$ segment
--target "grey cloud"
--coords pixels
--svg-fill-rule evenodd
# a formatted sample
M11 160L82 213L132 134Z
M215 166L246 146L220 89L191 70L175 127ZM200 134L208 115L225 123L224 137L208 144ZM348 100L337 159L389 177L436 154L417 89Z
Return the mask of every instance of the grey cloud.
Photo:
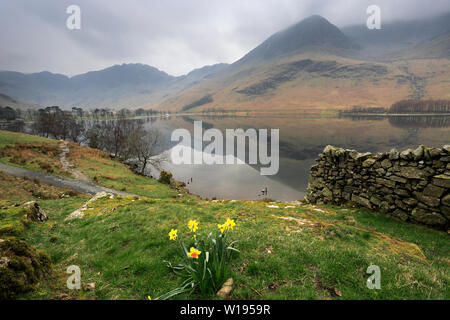
M388 0L349 0L345 1L321 0L183 0L150 1L138 0L119 1L103 0L42 0L38 1L9 0L0 2L0 69L34 72L44 70L72 75L121 63L139 62L151 65L171 74L180 75L200 66L221 62L234 62L273 33L313 14L319 14L339 26L364 23L367 17L365 11L368 5L377 4L382 8L382 22L402 19L407 20L426 17L450 11L450 2L446 0L423 1L415 0L392 1ZM67 18L66 9L71 4L80 5L82 12L82 30L68 31L64 25Z

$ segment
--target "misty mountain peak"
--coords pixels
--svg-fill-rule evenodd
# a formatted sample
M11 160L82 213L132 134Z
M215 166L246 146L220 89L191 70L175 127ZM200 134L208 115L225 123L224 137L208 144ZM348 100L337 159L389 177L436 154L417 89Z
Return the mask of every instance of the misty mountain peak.
M243 60L258 59L269 59L292 54L301 53L314 50L320 50L329 53L335 53L340 50L349 50L359 47L354 43L334 25L324 18L318 15L313 15L281 31L274 34L243 58Z

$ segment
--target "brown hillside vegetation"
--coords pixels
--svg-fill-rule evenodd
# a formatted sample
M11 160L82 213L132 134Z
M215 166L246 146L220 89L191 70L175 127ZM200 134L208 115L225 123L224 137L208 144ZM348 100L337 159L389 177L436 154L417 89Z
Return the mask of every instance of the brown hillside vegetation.
M387 108L396 102L413 98L430 99L450 99L448 76L450 72L450 63L449 59L397 61L390 63L368 62L333 56L318 54L312 58L310 54L301 54L253 68L236 68L228 73L208 80L172 96L158 105L159 109L175 111L194 103L207 95L211 97L210 101L204 104L199 104L189 109L190 113L210 109L241 110L287 110L312 108L317 110L330 109L346 109L357 105L369 107L382 107Z

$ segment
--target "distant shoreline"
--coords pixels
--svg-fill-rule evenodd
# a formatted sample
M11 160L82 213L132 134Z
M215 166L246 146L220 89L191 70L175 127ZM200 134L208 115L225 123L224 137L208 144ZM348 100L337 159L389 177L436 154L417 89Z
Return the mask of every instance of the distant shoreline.
M340 116L377 116L379 117L406 116L450 116L450 113L404 113L392 114L380 113L382 114L376 113L361 113L343 112L345 113L340 113Z

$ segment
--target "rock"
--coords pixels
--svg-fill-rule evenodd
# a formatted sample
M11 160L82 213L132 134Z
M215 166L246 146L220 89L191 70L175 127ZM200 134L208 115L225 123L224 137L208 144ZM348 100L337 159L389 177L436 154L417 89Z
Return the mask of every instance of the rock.
M93 282L91 283L83 284L83 289L88 291L92 291L95 290L95 283Z
M339 150L339 148L329 145L327 145L323 151L323 154L326 155L333 156L335 155L337 150Z
M395 149L391 149L391 151L389 153L389 159L394 160L398 160L400 156L400 154L398 150L394 148Z
M404 204L401 200L398 199L394 201L396 207L400 208L404 210L408 210L408 206Z
M450 145L444 145L443 147L443 151L449 154L450 154Z
M376 182L382 185L384 185L388 187L394 188L395 186L395 182L391 180L380 178L376 178Z
M360 161L364 161L370 157L374 155L373 154L366 152L368 153L358 153L358 154L355 160Z
M433 159L439 157L441 154L441 150L437 148L429 148L428 151L430 155L431 159Z
M435 212L428 212L420 208L415 208L412 212L412 216L416 221L432 226L441 226L445 225L447 221L444 217L439 214Z
M92 202L94 202L99 199L106 197L111 198L111 196L114 197L114 195L110 193L102 192L98 192L100 193L95 194L92 198L85 203L78 209L73 212L67 217L66 216L65 220L78 219L83 217L84 216L84 212Z
M413 149L412 151L412 149L408 149L406 150L401 152L400 154L400 158L406 160L408 160L412 158Z
M440 210L441 212L446 218L450 220L450 206L440 206Z
M416 199L412 198L408 198L401 200L404 201L402 202L411 207L416 205L419 202Z
M394 175L392 175L387 178L390 180L391 180L401 183L405 184L407 181L407 179Z
M333 194L332 191L325 187L325 188L322 189L322 193L324 197L330 200L334 199L333 198Z
M410 194L407 190L398 188L395 188L394 191L394 193L402 197L406 198L410 196Z
M394 216L404 221L407 221L409 219L409 215L404 211L399 209L396 209L393 213Z
M354 150L349 150L349 154L348 152L350 158L354 160L358 160L357 159L359 152L358 152Z
M370 202L374 204L379 207L381 206L382 202L383 201L379 198L375 196L373 196L370 198Z
M423 194L426 196L434 197L436 198L440 198L444 193L445 189L440 187L435 186L431 184L428 184L423 191Z
M440 199L438 198L433 197L424 195L423 193L417 192L413 192L414 196L420 201L426 204L431 207L435 207L439 206L440 202Z
M437 186L445 188L450 189L450 177L449 175L441 174L443 175L438 175L433 177L433 184Z
M366 168L371 167L376 161L376 159L370 158L368 160L367 158L364 162L363 160L362 166Z
M33 221L43 222L49 219L48 218L48 217L36 201L31 201L26 203L25 202L22 206L27 210L27 218Z
M399 175L406 178L411 179L420 179L424 178L425 175L424 175L423 171L415 167L411 167L407 166L409 167L401 167L400 170Z
M358 196L354 194L353 193L351 200L352 201L367 208L372 209L372 206L369 200L363 197Z
M420 145L422 146L420 146L412 152L413 158L413 159L417 161L418 160L422 159L424 155L424 146Z
M381 162L381 166L385 169L389 169L388 168L392 167L392 163L389 159L385 159Z
M448 194L444 197L443 197L441 201L443 205L448 206L450 207L450 194Z
M228 297L230 294L233 288L233 279L231 278L229 278L223 285L221 289L217 292L217 296L218 296L224 299Z

